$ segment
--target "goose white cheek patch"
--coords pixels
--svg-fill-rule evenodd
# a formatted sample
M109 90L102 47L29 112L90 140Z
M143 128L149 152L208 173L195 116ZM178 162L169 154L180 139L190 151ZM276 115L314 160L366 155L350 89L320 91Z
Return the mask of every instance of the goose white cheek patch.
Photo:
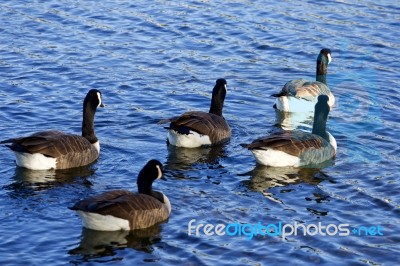
M331 63L332 59L330 54L327 55L328 60L328 64Z
M158 174L157 179L160 179L162 176L162 172L159 165L156 165L157 171L158 169Z
M100 107L102 103L101 96L99 92L97 92L97 96L98 96L99 103L97 107Z

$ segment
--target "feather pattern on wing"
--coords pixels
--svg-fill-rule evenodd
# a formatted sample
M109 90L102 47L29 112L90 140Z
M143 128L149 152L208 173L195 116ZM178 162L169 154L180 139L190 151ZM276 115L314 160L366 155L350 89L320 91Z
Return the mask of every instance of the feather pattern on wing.
M181 128L187 128L196 132L203 135L208 135L210 139L212 144L217 144L222 142L230 138L231 134L231 130L225 119L221 116L215 115L215 114L197 111L193 111L191 112L187 112L180 116L172 120L170 125L170 129L175 130L179 132Z
M255 140L250 144L243 146L251 150L257 149L262 150L270 149L280 151L300 158L302 164L307 164L317 162L322 162L333 157L336 153L335 150L329 142L323 138L317 135L300 131L285 131L272 134Z
M130 229L138 229L147 227L168 219L169 215L169 211L165 205L154 197L144 194L138 194L123 190L114 190L80 201L74 205L71 209L80 211L89 212L105 215L109 215L129 221Z
M320 95L326 95L330 96L331 94L330 90L327 85L321 82L315 81L311 82L304 79L299 79L295 80L292 80L286 83L282 89L280 94L283 95L296 97L312 101L316 101L314 99Z

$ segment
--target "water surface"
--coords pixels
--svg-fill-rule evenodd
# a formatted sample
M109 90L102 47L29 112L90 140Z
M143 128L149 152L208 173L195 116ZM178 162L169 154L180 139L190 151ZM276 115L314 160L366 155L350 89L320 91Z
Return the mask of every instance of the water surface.
M167 1L14 1L1 1L0 52L0 119L1 139L28 134L39 130L58 129L73 133L80 133L83 97L90 88L101 89L106 107L97 111L95 125L101 144L101 156L93 165L70 171L33 172L15 167L14 155L2 146L0 160L0 217L1 225L0 264L5 265L25 264L34 265L84 265L92 263L120 262L124 265L156 264L165 265L287 265L333 264L354 265L394 265L399 263L400 184L398 180L399 160L399 68L398 61L400 45L397 36L400 18L400 8L391 1L306 1L231 1L187 1L183 3ZM331 48L333 60L329 67L328 82L338 101L329 116L328 127L338 142L338 153L336 159L317 168L299 169L286 168L278 169L257 166L250 152L239 145L276 130L276 116L271 95L292 78L314 79L315 58L322 47ZM67 208L79 199L113 189L136 190L136 176L144 164L153 157L165 163L167 182L156 182L155 187L168 195L173 206L172 215L167 222L142 231L127 232L97 232L83 229L78 216ZM233 130L232 140L222 147L187 150L167 146L165 129L157 121L191 110L208 110L212 88L217 78L226 78L229 84L224 113ZM195 218L197 223L261 223L348 224L352 227L381 225L384 236L289 236L285 241L278 237L259 236L247 241L245 236L188 236L188 222ZM309 130L312 124L308 119L300 123L299 130Z

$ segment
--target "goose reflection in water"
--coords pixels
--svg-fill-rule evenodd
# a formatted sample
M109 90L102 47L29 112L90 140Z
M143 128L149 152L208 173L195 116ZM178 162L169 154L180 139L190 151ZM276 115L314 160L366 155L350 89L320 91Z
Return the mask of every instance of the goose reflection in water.
M277 109L273 109L275 110L276 118L275 126L286 131L293 130L300 128L304 129L306 131L311 131L312 128L314 112L300 112L294 113L284 112Z
M312 185L316 185L328 178L321 170L320 167L316 168L303 168L281 167L269 167L261 165L257 165L253 170L247 173L240 175L244 176L249 175L251 176L249 180L242 181L243 184L249 189L256 192L260 192L267 198L275 202L282 203L282 201L274 196L275 195L267 190L277 187L284 187L292 184L307 183Z
M118 250L129 248L147 253L152 254L154 250L153 245L161 241L161 232L162 230L161 225L154 225L154 226L144 229L129 231L98 231L87 229L83 227L81 236L81 240L78 247L74 248L67 253L71 255L80 256L82 257L78 260L87 261L95 258L97 263L99 258L106 258L109 262L109 258L115 256ZM145 260L148 261L158 261L157 257Z
M14 180L11 184L4 186L4 189L16 192L20 196L34 194L41 191L50 189L56 187L75 182L78 177L82 178L84 186L91 186L91 183L87 180L85 178L93 175L95 171L89 166L85 166L83 167L69 169L57 170L32 170L20 167L16 167L14 176L10 179Z
M219 159L225 156L225 151L223 145L214 146L197 148L185 148L168 145L168 155L166 165L168 169L175 170L189 170L193 168L193 164L199 163L203 163L211 165L219 165Z

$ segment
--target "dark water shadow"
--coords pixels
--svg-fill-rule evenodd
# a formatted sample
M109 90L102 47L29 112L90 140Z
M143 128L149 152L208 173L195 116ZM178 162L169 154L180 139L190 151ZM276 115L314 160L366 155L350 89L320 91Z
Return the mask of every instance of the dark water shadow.
M193 169L193 165L199 163L211 165L219 165L219 158L226 156L224 145L213 146L196 148L186 148L178 147L171 145L167 146L168 151L167 160L165 165L167 169L172 170L189 170Z
M282 167L269 167L261 165L257 165L253 170L244 174L240 174L241 176L245 176L249 175L251 179L242 181L242 185L251 190L256 192L260 192L267 198L273 201L277 202L282 203L279 199L274 196L269 190L273 188L280 187L284 187L295 184L306 183L312 185L317 185L321 182L330 178L322 172L320 167L316 168L304 168Z
M32 196L38 193L57 187L76 182L77 179L81 180L84 186L90 187L92 184L87 178L95 173L95 171L91 165L77 168L58 170L32 170L16 166L14 175L11 177L12 183L3 186L3 189L10 191L11 194L20 197L25 197Z
M79 246L68 251L68 254L72 256L78 256L81 258L75 258L70 262L74 263L89 262L89 261L102 262L117 261L121 259L115 257L119 251L128 248L150 254L152 254L154 250L153 245L160 242L162 238L161 237L162 228L160 224L144 229L129 231L97 231L85 228L82 229L81 239ZM100 259L105 259L105 261L101 261ZM154 259L156 262L158 259Z

